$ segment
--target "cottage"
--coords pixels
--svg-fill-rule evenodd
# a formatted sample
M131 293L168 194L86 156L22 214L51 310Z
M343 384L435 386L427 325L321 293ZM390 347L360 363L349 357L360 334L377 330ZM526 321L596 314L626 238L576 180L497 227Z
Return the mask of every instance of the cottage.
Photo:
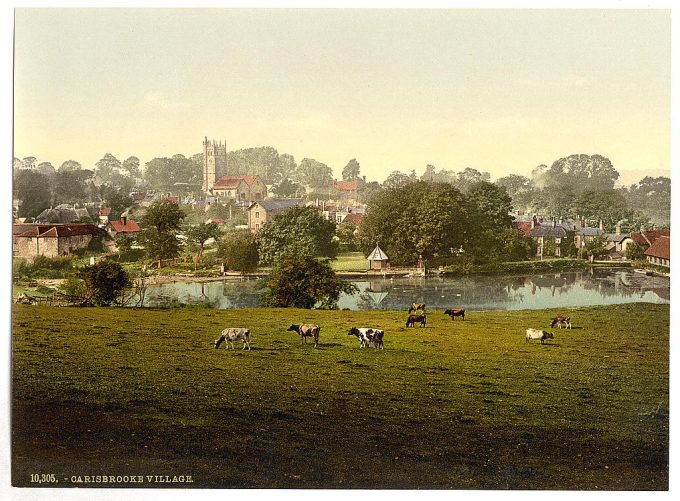
M658 230L642 230L639 232L634 232L630 234L631 239L637 244L644 249L646 249L653 245L656 239L663 236L670 238L670 229L660 229Z
M109 221L105 228L108 233L113 239L117 239L123 236L133 238L141 233L141 228L137 222L124 216L122 216L120 220L114 221Z
M85 208L75 208L66 204L61 204L56 207L43 210L35 219L35 223L47 224L51 223L60 224L70 224L82 219L90 218L89 211Z
M26 259L32 259L38 256L54 257L67 255L76 250L88 247L93 238L103 238L108 235L105 231L92 224L32 224L30 225L13 225L13 256Z
M658 265L666 267L670 267L670 236L658 236L651 245L644 253L648 262L652 264Z
M231 199L247 201L264 200L267 196L267 187L258 176L223 176L216 181L212 187L212 194L219 195Z
M568 234L567 229L561 224L557 224L553 221L552 225L548 224L540 224L535 226L530 230L528 235L536 241L537 245L537 256L543 257L546 253L546 247L552 248L554 244L554 256L559 257L561 256L561 246L563 239L567 238Z
M98 212L99 218L100 223L105 225L109 222L109 218L112 210L113 209L109 208L101 207Z
M257 232L265 223L284 211L289 208L302 205L303 199L270 199L252 203L248 208L248 228L253 232Z

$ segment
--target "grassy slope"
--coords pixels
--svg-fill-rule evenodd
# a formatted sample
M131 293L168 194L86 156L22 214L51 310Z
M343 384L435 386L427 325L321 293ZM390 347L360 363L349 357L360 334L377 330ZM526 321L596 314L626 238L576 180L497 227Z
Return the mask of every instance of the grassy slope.
M452 321L440 312L431 312L428 327L404 329L405 312L379 312L272 310L143 310L54 308L15 305L13 321L13 484L27 486L29 473L80 474L192 474L198 487L292 487L627 489L666 489L668 484L668 305L633 304L620 306L572 309L573 331L556 330L550 345L526 344L522 333L527 326L545 327L554 311L470 312L465 321ZM250 352L215 350L211 344L223 327L242 325L251 328L254 348ZM350 325L377 326L386 329L385 351L360 350L355 339L346 334ZM301 346L296 334L285 330L291 321L321 324L321 347Z

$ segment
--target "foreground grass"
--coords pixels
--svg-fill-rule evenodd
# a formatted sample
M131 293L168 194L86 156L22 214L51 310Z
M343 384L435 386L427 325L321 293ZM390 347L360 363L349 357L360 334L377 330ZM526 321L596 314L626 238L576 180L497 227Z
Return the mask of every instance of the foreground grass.
M669 305L631 304L622 306L563 309L573 318L574 330L554 330L556 338L546 345L524 343L523 333L526 326L545 328L555 311L470 312L464 321L452 321L440 312L429 313L427 328L404 328L405 312L377 312L278 310L145 310L57 308L16 305L13 318L12 484L30 486L30 473L54 473L62 486L69 486L71 475L192 475L192 487L539 489L668 489L668 417ZM252 352L215 350L212 344L223 327L243 325L252 329ZM346 334L350 325L384 327L386 350L359 349L356 339ZM285 329L292 322L314 322L322 325L320 347L301 346L297 335Z

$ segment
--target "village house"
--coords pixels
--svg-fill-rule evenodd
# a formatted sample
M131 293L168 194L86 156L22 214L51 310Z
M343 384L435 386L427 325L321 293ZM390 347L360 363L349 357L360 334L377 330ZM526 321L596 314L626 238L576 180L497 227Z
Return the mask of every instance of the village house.
M670 238L670 229L663 229L643 230L642 228L640 232L632 232L630 235L631 239L637 244L644 249L647 249L652 246L655 241L660 237L664 236Z
M216 180L211 190L214 195L218 195L230 199L246 201L253 201L262 200L267 197L267 187L258 176L223 176Z
M562 245L566 239L575 233L574 225L568 222L558 221L548 221L543 224L538 224L535 218L532 222L532 227L527 235L537 242L537 256L544 257L550 254L560 258L562 255Z
M98 212L100 224L106 225L109 221L109 218L112 210L113 209L109 208L101 207Z
M302 205L303 199L271 199L254 202L249 206L247 211L248 215L248 228L253 232L259 231L263 225L277 215L289 208Z
M82 219L90 218L90 214L86 208L75 208L67 204L61 204L53 208L43 210L35 219L34 222L44 224L52 223L59 224L69 224Z
M654 241L650 247L644 252L646 258L649 263L666 267L670 267L670 236L659 236Z
M28 259L33 259L38 256L44 256L52 258L67 255L76 250L88 247L93 238L102 238L108 236L105 231L92 224L32 224L28 225L13 225L13 257Z
M362 183L365 183L365 176L361 178L356 177L350 180L344 180L342 181L334 180L334 189L340 193L340 198L345 201L356 199L357 195L357 190Z
M141 233L141 228L137 222L122 215L121 220L109 221L105 228L111 238L116 239L120 238L122 236L133 238L137 236Z

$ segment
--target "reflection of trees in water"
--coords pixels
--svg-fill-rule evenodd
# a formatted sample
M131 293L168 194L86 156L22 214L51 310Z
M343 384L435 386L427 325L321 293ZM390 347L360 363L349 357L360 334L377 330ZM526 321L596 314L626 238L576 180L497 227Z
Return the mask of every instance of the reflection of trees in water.
M538 292L544 289L549 289L551 293L551 296L568 294L572 288L576 281L576 276L572 273L564 274L556 273L558 274L540 275L529 278L529 282L531 283L531 294L534 295Z
M583 288L587 290L594 290L605 296L614 296L631 297L637 294L641 299L649 292L666 301L670 301L670 281L665 277L652 277L629 270L620 270L613 272L605 273L600 270L591 275L583 284Z

